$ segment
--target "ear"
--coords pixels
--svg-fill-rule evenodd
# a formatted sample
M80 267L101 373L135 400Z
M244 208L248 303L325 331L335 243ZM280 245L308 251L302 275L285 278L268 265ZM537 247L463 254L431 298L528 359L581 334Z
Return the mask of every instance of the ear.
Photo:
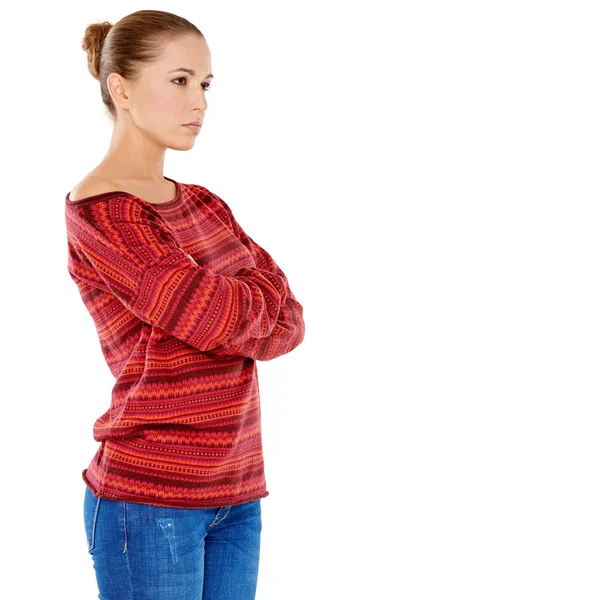
M123 77L118 74L113 72L107 76L107 87L115 106L118 106L123 109L130 109L130 102L128 94L127 84Z

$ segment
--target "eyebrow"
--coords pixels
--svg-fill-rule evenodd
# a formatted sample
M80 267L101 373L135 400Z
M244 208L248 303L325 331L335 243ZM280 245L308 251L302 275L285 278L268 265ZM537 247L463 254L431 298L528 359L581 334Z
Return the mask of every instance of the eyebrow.
M182 71L187 73L193 76L196 76L196 72L194 70L183 67L179 67L170 71L168 71L168 73L172 73L178 71ZM204 78L206 79L210 78L210 79L214 78L213 74L211 73Z

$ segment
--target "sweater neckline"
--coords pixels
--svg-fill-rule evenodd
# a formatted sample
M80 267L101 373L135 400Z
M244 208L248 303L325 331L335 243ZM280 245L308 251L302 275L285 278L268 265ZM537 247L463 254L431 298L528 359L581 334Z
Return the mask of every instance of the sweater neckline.
M136 198L153 207L173 207L177 205L181 202L183 197L182 190L182 184L171 178L164 176L164 179L171 181L175 184L176 190L175 197L171 200L164 202L151 202L143 199L129 192L122 190L118 190L110 191L86 197L81 199L75 200L70 200L70 192L66 195L65 200L68 205L78 205L113 196L123 195Z

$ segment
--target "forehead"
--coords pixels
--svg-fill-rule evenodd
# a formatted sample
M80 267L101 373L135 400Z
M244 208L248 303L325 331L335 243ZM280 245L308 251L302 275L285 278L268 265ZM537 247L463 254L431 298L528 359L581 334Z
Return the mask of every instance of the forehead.
M164 45L162 54L153 64L153 70L168 71L182 67L195 71L197 77L202 78L211 72L211 58L210 51L206 42L202 36L190 34L170 40Z

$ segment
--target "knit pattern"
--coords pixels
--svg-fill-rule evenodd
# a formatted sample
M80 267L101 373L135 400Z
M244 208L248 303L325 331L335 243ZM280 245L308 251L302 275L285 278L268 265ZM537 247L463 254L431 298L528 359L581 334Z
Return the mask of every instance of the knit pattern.
M108 410L95 421L93 433L100 446L82 477L97 497L171 507L213 507L238 504L267 496L261 433L261 415L256 360L271 360L291 351L304 340L303 306L296 300L285 275L270 255L247 235L235 219L229 206L218 196L200 185L175 182L178 194L172 201L160 204L147 202L125 191L108 192L72 202L66 195L65 208L68 254L68 270L95 325L103 355L115 381Z

